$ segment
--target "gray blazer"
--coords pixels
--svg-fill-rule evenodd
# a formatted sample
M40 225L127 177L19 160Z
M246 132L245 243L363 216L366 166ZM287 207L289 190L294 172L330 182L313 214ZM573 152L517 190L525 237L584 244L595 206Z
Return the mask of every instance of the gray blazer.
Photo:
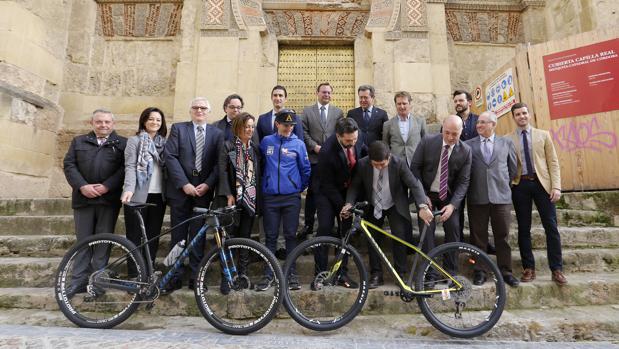
M343 117L343 113L341 109L329 103L327 118L327 124L325 125L321 122L319 110L317 104L313 104L304 108L301 117L303 125L304 138L310 162L313 165L318 163L318 154L314 152L314 147L317 145L322 145L328 137L335 133L335 127L337 120Z
M383 140L390 147L392 154L398 155L401 159L406 159L407 164L411 164L415 150L421 140L426 134L426 123L425 119L417 117L411 115L410 120L410 126L407 140L403 139L399 128L397 114L383 124Z
M512 200L510 183L517 176L517 161L515 147L510 138L495 136L492 156L489 163L485 162L481 149L482 143L479 136L468 140L465 143L471 147L472 153L472 161L469 188L468 187L467 201L469 205L500 204L511 204Z
M125 158L125 174L123 192L132 192L133 194L131 202L138 203L146 203L151 178L141 187L137 187L137 165L139 141L139 136L136 135L129 138L124 152ZM163 166L159 166L162 194L165 192L164 173L165 173ZM159 151L151 152L154 161L159 162L162 156L163 146Z

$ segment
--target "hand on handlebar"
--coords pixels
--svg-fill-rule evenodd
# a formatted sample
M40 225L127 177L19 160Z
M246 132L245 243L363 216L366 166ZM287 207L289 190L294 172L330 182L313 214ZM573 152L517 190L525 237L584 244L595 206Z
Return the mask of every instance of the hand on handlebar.
M423 207L425 208L420 209L418 213L419 217L423 220L426 225L430 225L430 224L434 218L433 212L427 207Z
M346 203L343 207L340 213L340 217L342 220L345 219L349 218L351 215L352 204L348 203Z

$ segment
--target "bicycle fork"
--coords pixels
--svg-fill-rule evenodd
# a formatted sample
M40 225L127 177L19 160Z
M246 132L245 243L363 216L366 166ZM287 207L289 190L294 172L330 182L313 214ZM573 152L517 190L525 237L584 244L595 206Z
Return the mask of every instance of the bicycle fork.
M227 251L224 246L226 237L225 231L223 227L217 227L214 235L217 246L219 249L219 253L222 269L223 276L227 279L230 286L234 285L233 284L233 280L237 277L237 269L231 252Z

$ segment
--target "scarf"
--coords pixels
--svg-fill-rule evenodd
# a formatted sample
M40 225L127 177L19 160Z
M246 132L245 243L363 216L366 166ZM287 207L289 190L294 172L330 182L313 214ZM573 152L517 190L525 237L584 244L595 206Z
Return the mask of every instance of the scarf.
M235 153L236 181L236 201L242 205L249 212L251 216L255 215L256 207L256 179L254 163L250 155L251 142L247 147L242 143L238 137L235 137L234 144L236 155Z
M142 187L150 180L154 167L152 154L156 152L160 154L165 143L165 138L158 134L152 140L147 132L143 131L139 133L138 155L136 168L137 176L137 186ZM163 160L160 155L158 165L163 166Z

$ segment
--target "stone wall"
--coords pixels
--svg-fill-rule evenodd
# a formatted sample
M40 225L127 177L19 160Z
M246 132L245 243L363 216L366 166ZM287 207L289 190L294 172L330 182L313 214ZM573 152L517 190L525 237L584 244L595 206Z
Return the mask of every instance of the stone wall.
M546 0L545 13L547 40L560 39L575 34L598 29L616 27L619 22L619 2L610 0Z
M71 3L64 0L37 1L32 0L0 1L0 129L0 197L43 197L47 196L51 175L53 171L57 137L64 110L58 105L62 83L68 24L71 10Z

